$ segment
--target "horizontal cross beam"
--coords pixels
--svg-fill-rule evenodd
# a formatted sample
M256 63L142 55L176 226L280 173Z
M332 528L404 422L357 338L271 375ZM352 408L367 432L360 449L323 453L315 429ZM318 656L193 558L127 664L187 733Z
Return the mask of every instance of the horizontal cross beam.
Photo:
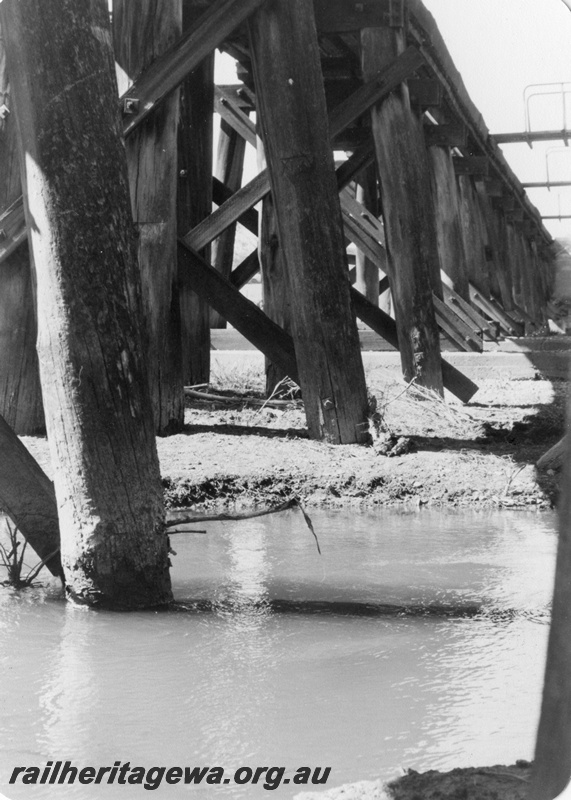
M562 140L566 142L571 138L571 130L559 130L557 131L533 131L518 132L495 134L491 134L491 138L498 144L517 143L524 143L531 144L532 142L553 141L557 141Z
M319 33L340 33L358 30L364 27L374 27L390 25L392 20L390 0L362 0L358 3L353 0L314 0L314 10L317 29Z
M522 183L522 188L548 188L555 187L553 188L571 186L571 181L542 181L538 182L526 182Z

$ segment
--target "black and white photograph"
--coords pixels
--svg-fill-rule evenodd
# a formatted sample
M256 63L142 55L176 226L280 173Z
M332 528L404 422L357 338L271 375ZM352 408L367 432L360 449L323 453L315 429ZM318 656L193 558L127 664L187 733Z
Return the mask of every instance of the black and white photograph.
M571 449L568 383L571 354L571 0L0 0L0 800L491 800L571 800Z

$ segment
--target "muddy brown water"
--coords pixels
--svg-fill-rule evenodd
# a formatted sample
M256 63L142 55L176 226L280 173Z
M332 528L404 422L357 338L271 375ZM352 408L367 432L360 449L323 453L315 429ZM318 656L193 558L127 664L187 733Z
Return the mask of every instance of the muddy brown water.
M77 766L112 766L116 760L136 766L222 766L230 777L239 766L285 766L290 777L299 766L331 766L328 788L350 781L394 777L402 766L420 770L511 762L532 756L539 707L556 541L553 514L441 512L312 512L312 517L324 555L320 556L299 512L236 523L204 523L208 533L173 536L173 581L178 607L171 612L123 614L85 611L65 605L55 584L22 593L0 588L0 790L10 798L124 798L144 796L218 798L293 797L304 786L164 785L152 791L133 785L7 785L14 766L44 766L48 760L70 760Z

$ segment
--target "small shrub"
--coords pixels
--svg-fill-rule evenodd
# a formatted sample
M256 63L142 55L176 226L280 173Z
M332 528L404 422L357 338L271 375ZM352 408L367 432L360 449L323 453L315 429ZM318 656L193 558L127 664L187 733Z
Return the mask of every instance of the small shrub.
M44 559L32 568L23 576L23 569L28 567L24 564L24 555L26 550L27 544L26 540L21 540L17 526L6 520L6 526L8 537L8 545L0 544L0 565L6 569L7 575L6 580L0 582L0 585L9 586L19 589L26 588L34 585L35 579L45 564L48 559Z

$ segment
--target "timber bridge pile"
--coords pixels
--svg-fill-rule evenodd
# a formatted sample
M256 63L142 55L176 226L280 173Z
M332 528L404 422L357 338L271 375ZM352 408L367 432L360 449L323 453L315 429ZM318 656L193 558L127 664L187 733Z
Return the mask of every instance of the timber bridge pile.
M366 398L354 314L400 351L404 377L441 392L444 386L466 402L477 387L439 355L442 338L458 349L481 351L483 339L523 333L545 324L552 280L554 243L471 102L433 20L419 0L295 0L190 0L139 4L123 0L114 2L112 23L134 216L139 233L139 256L150 341L148 369L157 431L163 433L183 426L183 385L209 382L210 327L230 323L267 356L269 392L285 374L301 383L311 435L335 442L363 441ZM43 415L35 346L36 333L27 237L33 215L21 202L16 127L4 58L0 62L2 203L0 253L2 349L0 411L19 434L42 429ZM213 86L213 53L218 47L236 58L241 85ZM232 270L236 223L259 235L259 247ZM254 307L239 291L261 267L265 311ZM245 143L257 148L260 173L242 186ZM216 175L212 175L212 112L222 115ZM349 286L346 248L350 242L358 248Z
M369 408L356 317L400 350L404 377L442 394L445 387L466 402L478 388L440 355L441 333L464 349L481 350L483 337L517 333L545 321L553 258L550 238L471 103L433 21L419 0L113 0L111 29L107 0L2 0L0 12L0 504L54 574L63 575L69 596L82 603L132 608L166 604L171 600L165 509L155 437L184 427L184 387L209 381L211 309L265 353L272 382L285 373L300 384L310 437L335 444L368 442ZM18 437L46 425L55 481L53 485ZM237 59L243 85L214 87L214 49L224 49ZM231 270L236 224L260 232L258 250ZM241 185L245 142L255 143L261 172L249 183ZM262 267L264 312L238 290ZM222 115L217 175L212 175L213 110ZM351 241L358 248L352 287L346 249Z
M164 434L183 425L183 386L209 381L210 328L231 324L266 355L268 392L287 374L301 384L311 436L334 442L363 441L366 395L354 315L400 351L404 377L442 393L444 387L466 402L477 387L440 356L441 339L458 349L481 352L484 338L520 334L545 324L553 270L552 240L474 107L433 20L419 0L295 0L180 0L139 2L115 0L112 17L114 49L119 78L120 102L150 341L148 364L156 430ZM2 204L0 222L1 413L18 434L42 429L43 415L35 346L36 335L27 239L33 211L24 212L17 159L16 122L4 58L0 62ZM236 58L241 84L214 86L213 53L217 47ZM236 223L259 235L259 247L232 270ZM261 267L264 311L254 307L239 291ZM257 148L260 173L242 186L245 143ZM214 110L222 117L215 174L211 172ZM357 246L349 287L346 249L349 242Z

